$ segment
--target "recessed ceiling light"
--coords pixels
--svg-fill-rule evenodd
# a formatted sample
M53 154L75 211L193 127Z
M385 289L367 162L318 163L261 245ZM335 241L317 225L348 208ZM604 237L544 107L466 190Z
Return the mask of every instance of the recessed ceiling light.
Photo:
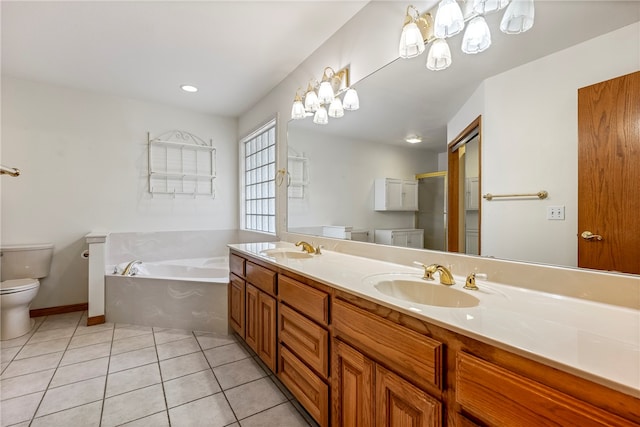
M410 136L406 138L405 137L405 141L411 144L414 144L422 142L422 138L418 136Z
M190 92L190 93L197 92L198 90L198 88L194 86L190 85L182 85L180 86L183 91Z

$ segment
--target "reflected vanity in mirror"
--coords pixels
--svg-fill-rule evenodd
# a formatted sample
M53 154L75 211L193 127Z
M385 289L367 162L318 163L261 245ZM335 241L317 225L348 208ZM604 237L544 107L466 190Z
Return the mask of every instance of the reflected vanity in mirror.
M360 96L360 109L322 126L307 120L289 121L287 140L292 184L289 188L287 223L289 232L375 242L376 230L423 230L420 247L441 250L447 249L498 258L576 267L578 240L578 157L577 89L639 70L640 57L640 4L635 2L587 1L536 2L536 25L527 33L509 37L494 31L492 48L475 56L460 53L460 36L450 42L454 62L448 69L436 72L425 69L424 56L396 60L353 85ZM476 171L466 169L460 178L457 248L443 237L451 237L451 213L438 203L447 196L444 182L449 180L449 145L479 116L482 126ZM418 210L375 211L375 180L384 178L418 182ZM542 189L548 191L548 199L526 198L484 200L482 194L534 193ZM547 220L548 209L561 207L566 214L563 220ZM423 142L409 145L404 138L418 134ZM486 20L495 28L499 16L489 15ZM465 159L474 155L470 144L463 151ZM586 22L590 25L567 26L567 22Z

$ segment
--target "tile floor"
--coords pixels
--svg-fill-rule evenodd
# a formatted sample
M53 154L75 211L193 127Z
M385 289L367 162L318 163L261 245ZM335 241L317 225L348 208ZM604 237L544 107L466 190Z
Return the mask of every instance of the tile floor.
M1 342L0 409L1 426L62 426L66 427L113 426L248 426L290 427L315 425L299 404L246 346L231 336L223 336L207 333L119 324L106 324L86 327L86 311L38 318L32 331L23 337Z

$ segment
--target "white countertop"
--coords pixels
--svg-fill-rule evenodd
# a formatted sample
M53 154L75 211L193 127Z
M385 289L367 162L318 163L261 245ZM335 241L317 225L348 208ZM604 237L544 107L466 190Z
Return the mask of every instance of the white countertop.
M474 296L480 301L477 306L452 308L418 304L382 294L371 283L371 276L392 273L407 274L412 277L422 277L423 269L324 250L322 254L306 259L275 258L264 255L261 251L276 248L291 248L299 251L293 244L282 242L231 244L233 249L307 276L333 287L478 340L521 355L636 397L640 397L640 311L622 307L494 283L489 280L477 280L478 291L464 290L465 277L454 276L456 284L451 287Z

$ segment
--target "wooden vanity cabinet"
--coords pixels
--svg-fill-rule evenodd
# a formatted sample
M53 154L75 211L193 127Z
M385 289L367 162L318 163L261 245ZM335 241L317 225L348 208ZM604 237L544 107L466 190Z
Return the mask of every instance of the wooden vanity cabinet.
M261 359L272 371L276 372L277 361L276 316L276 273L247 260L246 265L245 320L245 341L258 355Z
M329 293L281 274L278 278L279 299L278 312L278 337L280 345L279 355L278 377L318 423L322 426L329 426L330 421L329 410L329 383L330 379L329 362Z
M229 325L236 333L244 339L245 335L245 281L241 278L232 273L230 275L230 281L228 289L229 309L228 307L229 319Z
M332 398L332 426L365 426L390 427L406 425L427 427L442 425L442 405L438 398L433 397L423 389L438 390L442 383L442 344L430 338L341 301L334 300L333 307Z

